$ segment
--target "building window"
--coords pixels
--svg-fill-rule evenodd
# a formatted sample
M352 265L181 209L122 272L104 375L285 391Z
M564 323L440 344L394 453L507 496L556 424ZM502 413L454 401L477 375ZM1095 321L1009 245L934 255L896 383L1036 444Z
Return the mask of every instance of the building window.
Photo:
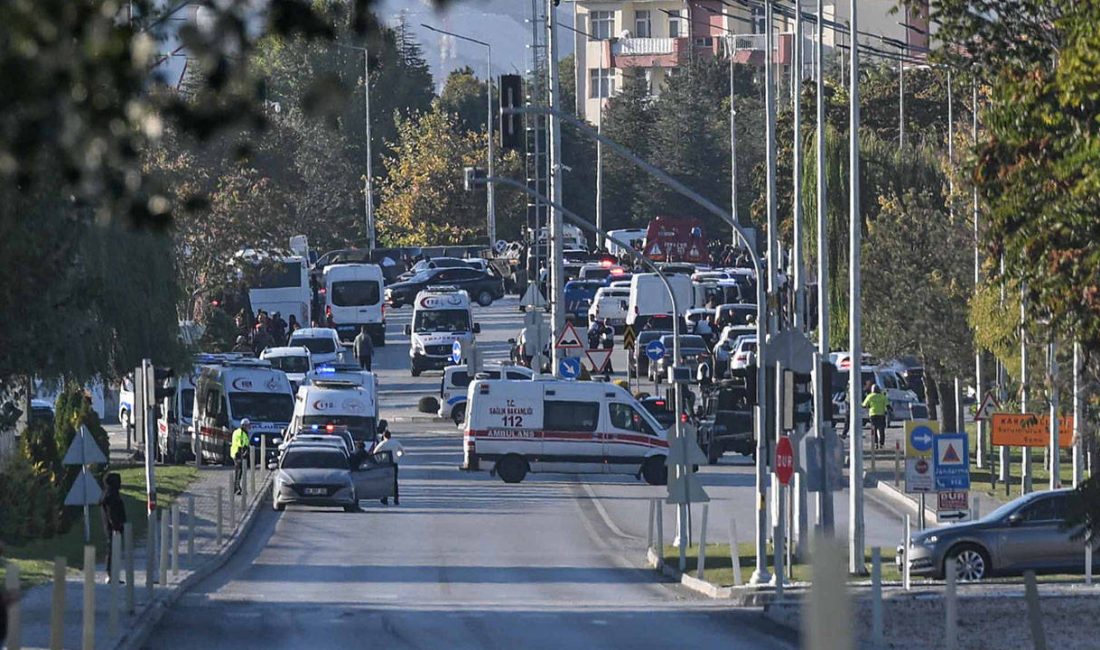
M754 34L761 34L765 33L767 25L765 8L761 6L752 6L752 28Z
M668 14L668 30L670 38L677 38L681 36L682 15L681 10L677 10Z
M647 38L651 37L651 12L648 10L637 10L635 13L635 32L634 36L640 38Z
M614 88L614 84L613 69L602 69L597 68L590 69L589 98L608 98L613 94Z
M597 40L606 40L610 38L613 30L613 12L609 11L592 11L589 15L590 26L589 33L592 39Z

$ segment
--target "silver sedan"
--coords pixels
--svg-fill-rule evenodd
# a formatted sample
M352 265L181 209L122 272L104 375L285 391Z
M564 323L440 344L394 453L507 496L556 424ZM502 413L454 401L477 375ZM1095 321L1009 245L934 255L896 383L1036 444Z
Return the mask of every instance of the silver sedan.
M358 500L347 453L337 446L314 446L292 445L286 449L280 460L273 484L273 506L275 510L283 511L288 504L318 506L341 507L350 513L358 509Z
M934 528L911 535L907 553L905 547L899 546L896 560L900 569L907 556L912 575L922 575L942 579L945 574L945 560L950 557L956 558L957 576L960 580L980 580L995 574L1012 574L1030 570L1041 572L1080 572L1084 570L1084 541L1073 539L1073 533L1064 526L1072 493L1071 489L1031 493L1004 505L977 521Z

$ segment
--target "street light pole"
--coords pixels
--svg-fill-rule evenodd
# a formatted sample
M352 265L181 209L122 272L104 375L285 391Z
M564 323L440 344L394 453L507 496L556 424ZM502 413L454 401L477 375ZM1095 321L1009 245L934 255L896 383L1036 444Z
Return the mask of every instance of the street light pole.
M778 261L778 248L776 204L776 118L774 65L773 4L772 0L765 0L765 47L766 151L766 175L767 247L768 333L778 332L777 322L778 316L775 301L777 286L776 272ZM764 341L757 344L764 345Z
M551 288L550 295L552 328L553 336L557 336L565 325L564 298L563 220L561 211L553 205L561 203L562 195L561 172L561 123L559 118L552 114L549 121L550 151L548 169L550 176L549 188L550 192L550 276ZM560 110L559 99L556 24L556 0L546 0L547 14L546 20L548 59L548 107L552 112ZM555 344L552 348L552 371L555 376L560 376L561 351Z
M816 133L817 260L818 295L818 351L822 359L827 359L830 351L829 329L830 325L828 294L829 281L828 252L826 233L827 217L825 159L825 115L823 50L824 20L824 0L817 0L817 37L815 46L817 63L816 94L817 123ZM818 515L824 534L831 536L834 530L832 493L828 488L818 492ZM832 422L825 422L823 415L826 396L815 400L815 423L818 436L825 436L825 426L832 427Z
M857 20L858 0L850 0L850 31L852 38L850 61L849 194L850 265L849 278L849 348L850 358L849 399L850 464L849 473L850 484L849 525L849 573L862 575L866 573L864 562L864 546L863 441L861 368L862 364L861 329L861 229L859 163L859 130L860 118L859 95L859 57Z
M595 220L597 229L603 231L603 176L602 153L602 143L597 139L596 148L596 193ZM602 117L604 101L603 82L604 78L603 57L603 41L599 39L600 51L598 65L598 77L596 86L597 92L597 132L602 134ZM596 244L602 249L609 245L605 240L602 245Z
M376 246L376 230L374 217L373 196L372 147L370 96L369 61L369 51L363 47L364 67L365 128L366 148L365 208L366 218L366 229L368 249L372 251Z
M792 255L794 300L793 313L793 328L798 331L804 331L804 271L802 255L803 249L802 169L801 96L803 65L803 25L801 7L801 0L795 0L795 33L794 62L792 76L792 85L794 97L793 118L794 125L793 134L793 248Z
M734 34L727 34L729 62L729 91L730 113L729 117L730 125L730 144L731 154L730 158L731 174L731 213L734 221L740 225L737 203L737 161L736 112L735 89L735 63L736 43ZM736 231L732 236L736 244L737 238Z

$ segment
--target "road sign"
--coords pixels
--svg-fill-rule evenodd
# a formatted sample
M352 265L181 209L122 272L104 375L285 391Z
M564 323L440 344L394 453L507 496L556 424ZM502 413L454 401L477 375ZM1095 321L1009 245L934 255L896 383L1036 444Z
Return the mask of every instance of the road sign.
M555 347L559 349L576 349L581 350L585 347L581 341L581 339L572 322L567 322L556 341Z
M975 414L975 419L990 419L995 409L1001 406L991 392L987 392Z
M635 349L636 335L633 326L627 325L624 330L623 335L623 349L628 351Z
M935 491L932 452L935 436L939 429L937 422L921 420L905 421L906 456L905 461L905 488L907 493L930 493Z
M677 504L705 503L709 501L709 497L703 488L694 470L695 467L706 464L707 460L706 456L698 446L695 427L685 424L679 437L673 436L669 443L669 453L666 463L668 474L666 504Z
M102 494L102 490L95 478L89 474L82 468L81 473L78 475L65 499L65 506L89 506L98 504Z
M63 458L62 465L87 465L107 463L107 458L86 427L81 426L71 443Z
M964 433L947 433L936 436L934 442L934 461L933 465L936 491L949 491L968 490L970 486L968 443L968 436Z
M775 473L780 483L785 486L789 484L793 474L794 464L793 448L789 436L781 436L776 446Z
M646 345L646 356L652 361L657 361L664 357L666 353L666 347L658 338Z
M458 364L461 363L462 355L462 346L460 341L455 340L452 345L451 359L454 364Z
M603 348L601 349L591 349L584 351L588 359L593 372L599 373L604 371L610 360L613 348Z
M998 445L1028 447L1045 447L1050 443L1049 415L996 413L991 417L992 425L991 444ZM1059 422L1059 446L1063 448L1072 447L1073 429L1074 421L1072 417L1060 417Z
M961 521L969 518L970 514L969 499L969 491L965 490L940 491L937 496L937 517L939 521Z
M581 366L579 357L567 357L561 359L559 363L559 371L562 378L567 379L575 379L580 375Z
M547 302L541 291L538 288L537 283L529 283L526 291L520 300L520 304L526 306L536 308L545 307Z

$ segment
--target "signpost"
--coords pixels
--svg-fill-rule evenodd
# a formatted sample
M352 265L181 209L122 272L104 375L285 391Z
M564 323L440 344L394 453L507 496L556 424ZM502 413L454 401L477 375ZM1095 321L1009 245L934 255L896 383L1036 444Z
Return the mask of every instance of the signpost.
M451 361L456 365L461 363L462 355L462 346L460 341L457 340L452 343Z
M975 419L984 420L991 419L995 409L1000 408L1000 405L994 396L992 392L987 392L975 414Z
M933 476L933 442L938 431L938 423L933 421L914 420L905 422L906 453L905 460L905 493L918 493L922 494L935 491Z
M656 362L665 356L667 350L665 345L658 339L650 342L646 347L646 355L651 362Z
M563 328L555 343L555 348L563 350L583 350L584 346L579 335L572 322L567 322Z
M636 337L635 331L632 325L627 325L624 330L622 340L624 350L630 351L635 349Z
M789 485L794 472L794 459L793 448L789 436L784 435L780 437L776 446L775 473L779 483L783 486Z
M965 433L947 433L934 437L934 471L936 492L969 490L970 486L968 438Z
M1050 441L1050 416L1025 413L1021 414L995 413L992 417L992 425L991 444L996 445L1027 447L1047 447ZM1069 448L1073 446L1074 417L1060 417L1058 421L1058 442L1060 448Z
M562 378L570 380L576 379L580 375L581 366L579 357L563 357L559 363L559 373Z
M969 499L969 491L965 490L952 490L948 491L942 491L937 494L937 517L940 522L949 521L961 521L969 518L970 514Z
M102 494L102 490L95 478L88 473L88 466L107 463L106 457L85 426L81 425L61 463L66 466L77 465L81 466L81 470L65 499L65 506L82 506L84 522L84 544L90 543L89 506L97 504Z
M589 349L585 351L586 356L590 364L592 373L600 373L604 371L610 361L613 348L598 348L596 349Z

